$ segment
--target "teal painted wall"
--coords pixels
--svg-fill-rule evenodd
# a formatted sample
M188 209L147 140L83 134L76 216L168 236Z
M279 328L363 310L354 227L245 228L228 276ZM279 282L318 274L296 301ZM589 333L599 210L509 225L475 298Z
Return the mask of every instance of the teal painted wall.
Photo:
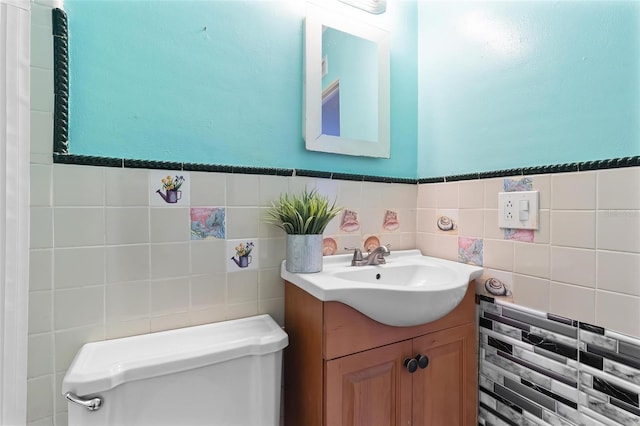
M264 1L238 0L215 1L145 0L65 0L70 30L70 151L74 154L232 165L292 168L416 178L417 107L417 3L404 1L390 2L386 16L366 19L381 19L391 32L391 89L392 95L391 136L391 159L356 157L305 151L302 135L303 34L304 2L297 0Z
M385 16L366 19L383 19L391 34L391 159L385 160L305 151L302 136L302 49L304 2L296 0L266 1L162 1L64 0L70 21L71 95L70 141L72 153L91 155L250 166L298 168L396 177L427 177L640 155L640 1L546 1L438 2L392 1Z
M418 177L427 177L640 155L640 1L492 1L488 2L419 2L419 74Z

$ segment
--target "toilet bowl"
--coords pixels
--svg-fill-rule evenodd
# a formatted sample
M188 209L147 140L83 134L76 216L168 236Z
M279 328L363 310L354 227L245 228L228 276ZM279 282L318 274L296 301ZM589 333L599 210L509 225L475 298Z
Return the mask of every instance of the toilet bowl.
M282 351L288 344L288 336L269 315L253 317L143 335L86 344L80 349L66 374L62 384L62 392L68 399L69 426L161 426L181 426L204 425L227 426L275 426L279 424L282 359Z

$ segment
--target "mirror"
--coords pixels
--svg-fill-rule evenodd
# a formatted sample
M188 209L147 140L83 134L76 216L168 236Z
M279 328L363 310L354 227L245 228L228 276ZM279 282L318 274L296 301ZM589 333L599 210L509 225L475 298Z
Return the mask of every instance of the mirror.
M361 156L388 158L390 153L389 94L389 55L390 45L388 32L376 27L341 16L316 7L308 7L305 25L305 101L304 125L306 148L310 150Z

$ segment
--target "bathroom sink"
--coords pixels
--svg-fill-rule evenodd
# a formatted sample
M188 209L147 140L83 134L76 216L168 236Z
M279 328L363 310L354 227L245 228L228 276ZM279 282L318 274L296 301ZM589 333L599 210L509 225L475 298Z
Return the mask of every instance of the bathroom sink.
M323 257L323 271L317 273L305 274L287 272L284 261L281 268L281 277L302 289L321 301L338 301L350 306L376 321L393 326L412 326L426 323L439 319L453 310L462 300L467 290L469 281L482 275L483 268L422 255L419 250L392 251L386 258L386 263L381 265L361 266L351 266L351 254Z

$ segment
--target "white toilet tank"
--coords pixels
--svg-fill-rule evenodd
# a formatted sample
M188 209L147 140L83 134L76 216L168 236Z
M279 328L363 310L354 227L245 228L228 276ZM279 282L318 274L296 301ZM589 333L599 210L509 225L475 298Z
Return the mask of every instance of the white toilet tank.
M282 351L288 344L288 336L269 315L252 317L174 330L86 344L78 352L63 381L62 393L90 405L99 398L101 405L95 411L70 401L68 405L69 426L158 426L162 425L181 426L201 425L224 426L275 426L279 424L282 359Z

